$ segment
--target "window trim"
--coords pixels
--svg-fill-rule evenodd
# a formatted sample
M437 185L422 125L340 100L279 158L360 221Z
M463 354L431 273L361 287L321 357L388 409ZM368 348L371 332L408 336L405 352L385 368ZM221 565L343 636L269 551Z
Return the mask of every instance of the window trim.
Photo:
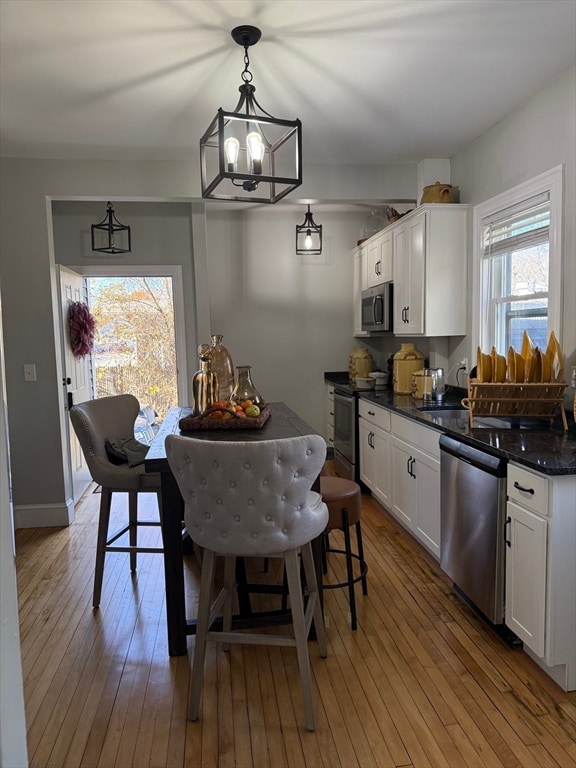
M482 226L483 220L513 206L528 200L542 193L549 193L550 199L549 285L548 298L548 332L553 330L558 339L562 339L562 236L563 214L563 166L559 165L541 174L475 206L473 210L473 267L471 349L474 354L480 342L481 312L485 312L485 303L482 294L481 268L483 251L482 246Z

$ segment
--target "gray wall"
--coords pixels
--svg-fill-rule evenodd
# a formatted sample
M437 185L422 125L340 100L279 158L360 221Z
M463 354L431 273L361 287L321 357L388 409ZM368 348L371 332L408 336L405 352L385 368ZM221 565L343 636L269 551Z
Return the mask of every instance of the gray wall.
M205 220L203 204L194 197L199 188L197 164L188 158L183 163L120 163L70 160L60 161L3 159L0 192L0 274L4 288L4 323L7 385L15 507L31 520L41 516L48 525L65 523L69 500L65 497L62 440L64 420L58 330L54 320L55 261L75 262L78 252L85 253L88 223L99 218L104 205L95 205L88 216L78 204L90 200L132 201L134 218L149 232L141 204L162 200L160 218L164 220L165 203L174 203L180 235L172 245L187 270L185 294L191 290L192 274L198 285L196 316L187 315L189 366L194 370L194 327L199 340L205 340L211 331L223 334L237 364L252 364L255 382L267 399L285 399L319 430L324 422L320 376L323 370L346 368L349 351L357 342L351 335L351 263L347 254L357 240L359 227L354 217L326 215L328 265L303 265L293 254L293 219L278 207L244 213L211 212ZM574 73L574 68L452 158L451 182L460 188L462 202L475 204L556 165L566 165L564 256L563 346L568 364L576 362L575 242ZM306 165L306 178L297 196L331 200L418 197L416 165L381 168ZM462 354L474 359L467 337L440 342L430 341L430 356L439 352L452 365ZM39 381L24 384L21 366L34 361ZM55 225L58 253L53 253L51 205L47 198L57 199ZM190 205L190 239L182 231L182 204ZM141 250L135 258L155 258L160 244ZM388 351L384 342L372 346L383 359ZM173 264L173 254L163 257Z

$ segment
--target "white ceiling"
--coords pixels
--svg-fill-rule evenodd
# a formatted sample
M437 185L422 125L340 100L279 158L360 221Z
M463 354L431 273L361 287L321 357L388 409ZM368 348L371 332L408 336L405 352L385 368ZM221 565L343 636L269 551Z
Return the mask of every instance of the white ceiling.
M243 49L232 40L230 30L240 24L253 24L262 30L262 40L250 50L250 68L261 106L277 117L303 120L304 162L379 164L413 162L426 158L451 156L572 65L576 58L576 0L161 0L0 0L0 153L6 157L101 158L181 155L183 149L198 152L198 142L218 107L235 108L243 65Z

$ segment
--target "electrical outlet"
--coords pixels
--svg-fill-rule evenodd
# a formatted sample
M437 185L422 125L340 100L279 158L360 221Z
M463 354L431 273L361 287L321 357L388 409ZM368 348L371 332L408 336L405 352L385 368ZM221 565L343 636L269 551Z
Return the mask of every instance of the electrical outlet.
M464 357L465 358L462 358L460 362L460 365L467 373L469 369L468 366L468 358Z

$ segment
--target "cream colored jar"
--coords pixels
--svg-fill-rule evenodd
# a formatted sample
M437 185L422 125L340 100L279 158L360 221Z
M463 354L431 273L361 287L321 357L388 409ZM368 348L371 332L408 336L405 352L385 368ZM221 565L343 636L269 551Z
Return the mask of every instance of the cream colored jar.
M394 355L393 364L393 389L396 394L412 394L413 374L417 371L423 368L424 356L414 343L402 343L399 351Z

